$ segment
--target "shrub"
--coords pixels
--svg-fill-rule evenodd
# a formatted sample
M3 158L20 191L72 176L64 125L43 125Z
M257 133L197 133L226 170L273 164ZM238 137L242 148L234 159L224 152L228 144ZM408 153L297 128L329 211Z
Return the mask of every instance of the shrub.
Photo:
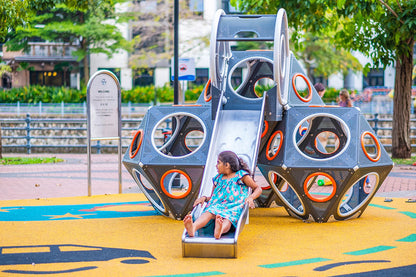
M34 85L26 87L6 89L0 89L0 103L14 103L18 102L27 103L59 103L63 102L68 103L81 103L86 101L86 88L79 90L73 88L63 87L51 87ZM158 102L173 102L174 96L174 91L172 87L168 85L156 88L153 86L136 87L130 90L121 90L121 101L124 103L132 102L133 103L149 103L155 101L155 93ZM185 101L196 101L203 90L204 86L197 86L185 92Z

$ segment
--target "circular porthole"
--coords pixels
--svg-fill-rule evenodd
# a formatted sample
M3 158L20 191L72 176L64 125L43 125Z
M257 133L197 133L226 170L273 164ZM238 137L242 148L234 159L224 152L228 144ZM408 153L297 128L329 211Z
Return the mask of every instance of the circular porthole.
M272 78L268 77L262 77L255 82L254 87L254 91L255 95L259 98L263 97L265 91L267 91L274 87L276 84Z
M153 147L162 155L172 158L188 156L199 150L204 143L206 138L206 129L205 125L201 120L201 119L190 113L174 113L162 118L155 126L152 133L151 139Z
M184 172L180 170L173 169L166 172L162 176L160 181L162 190L165 194L171 198L180 199L185 197L191 192L192 186L192 182L189 176Z
M201 144L203 139L204 139L204 134L202 131L198 130L190 130L185 136L185 142L184 142L186 147L190 152L194 152Z
M137 154L140 148L143 138L143 132L142 130L138 130L135 135L131 143L129 153L130 158L134 158Z
M295 93L300 100L304 102L309 102L312 98L312 90L311 85L309 81L303 74L297 73L292 78L292 85L295 92Z
M381 155L380 145L376 137L371 132L367 131L365 131L361 136L361 143L362 149L364 153L369 160L373 162L377 162L380 159Z
M305 214L305 210L304 205L301 199L290 183L288 182L275 171L270 171L268 174L269 182L278 196L283 202L286 206L288 208L297 215L302 216Z
M167 215L167 212L164 206L164 205L156 191L154 190L152 185L150 181L140 173L137 169L133 169L133 174L132 175L141 190L145 195L155 209L159 211L161 213Z
M332 176L326 173L322 172L316 172L309 175L304 182L304 191L308 198L316 202L325 202L333 198L336 192L336 187L337 189L336 183Z
M376 191L379 184L379 175L374 172L367 174L362 177L348 189L346 193L342 196L338 206L337 212L339 216L344 217L348 217L352 215L360 209L363 205L369 201Z
M320 113L308 116L298 123L294 130L293 137L293 143L297 151L303 156L309 159L316 160L332 159L340 155L347 149L350 142L350 130L344 121L338 117L327 113ZM299 135L300 131L303 135Z
M273 79L273 62L270 60L263 57L253 57L242 60L235 65L231 68L228 80L228 84L232 91L241 96L247 98L259 98L263 97L265 91L267 91L274 87L276 84Z
M279 130L272 134L267 144L266 153L266 157L268 160L272 160L275 159L279 152L282 146L283 142L283 134L281 130Z
M330 131L323 131L319 133L318 133L316 137L315 138L315 148L321 153L326 155L330 155L338 151L340 145L340 141L337 135L334 133Z

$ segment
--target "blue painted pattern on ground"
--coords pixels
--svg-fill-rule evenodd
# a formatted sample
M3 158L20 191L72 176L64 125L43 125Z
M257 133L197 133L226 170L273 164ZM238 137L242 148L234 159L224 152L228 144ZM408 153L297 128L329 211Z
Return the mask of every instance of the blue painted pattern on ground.
M0 221L36 221L59 220L65 220L107 218L137 217L144 216L152 216L159 215L147 201L140 201L138 202L106 203L98 204L61 205L47 206L22 206L0 207ZM126 210L122 208L126 206Z

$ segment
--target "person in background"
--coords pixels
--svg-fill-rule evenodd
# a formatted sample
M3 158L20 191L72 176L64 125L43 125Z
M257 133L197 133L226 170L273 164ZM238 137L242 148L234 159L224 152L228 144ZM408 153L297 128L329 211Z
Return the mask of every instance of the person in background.
M325 93L326 90L324 85L321 83L316 83L314 86L314 87L318 93L321 98L322 98Z
M344 89L343 89L340 91L338 105L342 107L352 107L353 102L350 97L348 90Z

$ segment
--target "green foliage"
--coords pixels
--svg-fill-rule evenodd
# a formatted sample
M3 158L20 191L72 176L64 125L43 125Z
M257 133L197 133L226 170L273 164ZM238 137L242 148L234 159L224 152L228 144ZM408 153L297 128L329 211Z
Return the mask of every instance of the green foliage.
M86 89L80 90L64 87L31 86L27 87L6 89L0 90L0 103L14 103L18 102L27 103L58 103L62 102L75 103L81 103L86 101Z
M25 103L59 103L63 102L68 103L82 103L86 101L86 89L79 90L71 88L65 87L30 86L28 87L5 89L0 89L0 103L14 103L18 102ZM174 95L173 88L167 85L156 88L152 86L136 87L130 90L122 90L121 95L121 101L124 103L132 102L133 103L147 103L154 102L156 93L158 102L166 103L167 102L173 102ZM197 86L185 92L185 100L195 102L203 90L204 86Z
M19 26L23 25L25 21L29 15L28 6L28 1L24 0L0 0L0 43L5 38L9 30Z

